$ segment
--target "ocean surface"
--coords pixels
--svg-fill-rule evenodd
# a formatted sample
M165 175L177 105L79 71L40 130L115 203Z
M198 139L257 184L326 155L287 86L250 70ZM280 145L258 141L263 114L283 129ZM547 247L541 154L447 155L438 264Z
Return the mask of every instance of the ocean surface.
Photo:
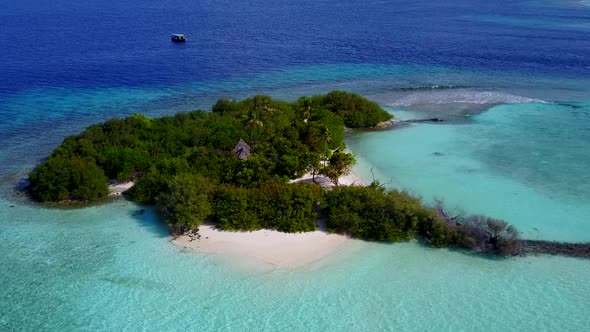
M3 0L0 9L0 285L0 331L161 330L434 331L587 331L590 324L590 261L546 256L492 260L458 251L430 249L413 242L389 245L357 242L326 260L298 270L278 270L266 265L255 269L222 257L185 252L171 244L165 229L150 209L139 215L139 207L123 200L77 210L44 209L13 192L32 168L67 136L76 133L93 123L140 112L152 117L211 106L220 97L241 98L261 93L288 100L338 89L360 93L380 103L399 119L443 118L445 122L412 124L388 131L354 132L346 140L359 161L358 172L365 178L420 195L427 203L439 197L454 209L502 218L516 226L525 238L590 242L590 4L586 1L552 0L511 1L455 0L448 1L318 0L184 1L174 0L84 1ZM169 33L186 33L186 44L171 44Z

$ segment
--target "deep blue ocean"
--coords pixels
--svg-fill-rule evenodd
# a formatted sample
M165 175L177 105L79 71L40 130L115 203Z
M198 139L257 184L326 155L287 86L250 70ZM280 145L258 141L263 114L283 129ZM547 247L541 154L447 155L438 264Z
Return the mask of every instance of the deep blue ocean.
M458 209L500 217L519 227L524 237L566 241L590 241L590 4L584 0L494 1L472 0L431 1L275 0L226 1L132 0L125 1L1 0L0 9L0 284L0 331L145 330L308 330L523 331L586 331L590 325L590 262L571 258L539 256L495 261L454 251L428 249L416 243L384 245L361 242L325 262L295 270L245 271L218 257L184 252L171 244L165 230L152 213L137 218L137 206L124 201L77 210L54 210L40 207L15 194L13 188L68 135L75 134L93 123L138 112L152 117L211 106L220 97L242 98L261 93L288 100L338 89L360 93L376 101L401 120L442 116L444 124L417 124L390 131L355 133L347 137L348 148L357 155L359 175L420 195L427 203L437 196ZM185 33L185 44L170 43L170 33Z

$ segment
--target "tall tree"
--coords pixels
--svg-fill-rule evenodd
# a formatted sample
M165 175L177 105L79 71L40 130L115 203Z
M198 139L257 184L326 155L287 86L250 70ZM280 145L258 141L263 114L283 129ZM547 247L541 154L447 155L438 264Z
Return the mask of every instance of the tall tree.
M323 142L323 148L324 160L327 161L329 155L328 152L329 151L328 144L331 142L332 138L331 132L327 126L325 126L321 128L321 134Z
M311 117L312 115L312 101L310 98L306 97L302 97L300 100L300 107L301 115L303 119L303 120L306 124Z
M349 153L345 153L337 150L331 155L328 165L323 167L320 171L320 173L326 176L333 182L335 186L339 186L339 178L350 173L351 170L356 161L353 155Z
M252 110L247 112L246 114L242 115L242 119L244 124L250 131L250 144L252 144L253 137L253 133L256 128L260 128L264 126L263 122L262 121L259 116L259 111L260 111L257 107Z

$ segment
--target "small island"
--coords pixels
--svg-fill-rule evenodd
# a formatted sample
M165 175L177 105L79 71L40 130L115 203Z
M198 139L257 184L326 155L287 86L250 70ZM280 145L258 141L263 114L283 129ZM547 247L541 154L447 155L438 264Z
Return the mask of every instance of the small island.
M240 101L220 99L209 112L199 110L153 119L138 114L122 119L114 119L88 127L80 134L66 138L29 176L29 192L36 201L60 205L77 203L85 204L102 200L109 196L109 184L134 202L154 206L174 236L183 236L190 241L199 237L199 226L218 231L248 231L274 230L286 233L317 232L320 220L326 232L369 241L392 242L407 241L415 238L432 247L456 247L487 254L507 256L533 252L552 253L542 241L522 243L515 228L503 221L487 217L454 215L445 210L441 201L434 207L427 207L418 199L404 192L385 188L375 181L368 185L340 185L340 179L351 171L356 157L345 151L345 128L370 129L392 121L392 116L375 103L359 95L340 91L334 91L324 95L303 97L294 102L288 102L261 95ZM587 246L581 246L574 256L583 257L589 255ZM333 183L329 189L317 182L319 176ZM299 181L306 176L310 181Z

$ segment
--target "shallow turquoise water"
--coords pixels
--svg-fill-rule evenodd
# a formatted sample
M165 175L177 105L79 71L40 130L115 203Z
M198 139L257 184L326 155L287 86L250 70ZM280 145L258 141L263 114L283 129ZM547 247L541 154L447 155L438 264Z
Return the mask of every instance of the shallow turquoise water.
M589 240L588 132L590 49L588 1L568 0L496 1L461 0L445 1L279 1L71 1L7 0L0 13L0 199L0 331L168 330L485 331L586 331L590 325L590 262L560 257L531 257L495 261L451 251L425 248L414 243L383 245L358 242L322 263L294 271L279 271L213 256L186 253L171 245L164 229L150 211L140 215L136 206L124 201L78 210L48 210L14 197L12 188L67 135L74 134L93 123L138 112L153 116L208 107L219 97L241 98L261 93L288 99L340 89L361 93L391 108L399 118L450 117L447 125L414 125L400 130L352 136L348 145L359 157L361 173L370 180L372 166L377 177L387 184L403 187L428 199L443 196L450 206L503 218L518 226L527 237L567 240ZM186 32L189 40L184 46L169 43L170 31Z
M408 190L430 202L435 198L442 198L450 208L457 208L469 213L485 214L506 220L519 228L524 237L565 241L590 241L590 224L586 221L590 212L590 179L585 166L590 163L590 156L586 153L590 135L586 124L590 116L590 106L586 103L561 104L553 103L526 103L495 106L482 113L468 117L469 121L458 125L416 124L396 130L358 134L351 137L348 142L349 147L363 161L364 175L370 178L367 168L372 167L377 180L388 185ZM421 117L419 113L406 112L399 112L401 118Z
M35 90L0 102L4 110L22 109L28 111L3 123L14 135L0 152L3 196L0 200L0 282L11 287L0 288L0 330L302 330L449 330L511 330L530 331L549 330L582 331L588 324L590 262L562 257L538 257L492 260L447 250L435 250L412 243L384 245L359 242L323 262L294 271L280 271L267 266L258 267L212 255L188 253L174 247L151 211L137 215L138 207L125 201L78 210L46 210L12 196L11 188L67 134L79 131L83 126L115 115L121 116L139 111L153 116L196 107L206 107L219 96L230 95L233 86L238 97L261 92L288 99L338 88L360 92L395 108L389 108L399 118L415 118L435 114L455 115L456 122L440 125L418 124L394 131L361 133L348 138L349 148L359 156L361 175L370 180L370 167L382 182L404 188L430 199L434 196L444 197L450 206L503 218L518 226L527 237L587 241L590 228L584 217L589 213L584 147L588 139L584 124L589 112L579 80L570 79L521 81L519 87L505 88L509 79L483 73L479 77L482 87L475 87L478 75L448 69L360 65L341 66L329 65L294 68L244 79L148 89ZM565 87L560 94L571 103L551 103L551 84ZM21 138L24 131L36 129L37 121L44 137ZM490 87L485 77L494 77L498 86ZM490 102L520 102L491 107Z
M411 331L438 330L507 330L534 331L543 330L582 331L587 325L589 285L578 281L590 279L590 262L564 258L529 258L505 260L484 259L446 250L428 249L413 243L390 245L357 243L327 261L295 271L259 270L244 269L219 257L184 252L170 243L165 231L150 211L137 216L138 207L124 200L112 204L72 211L49 211L25 206L9 207L0 205L4 222L0 234L0 249L4 254L1 278L5 286L0 289L0 330L201 330L325 330L329 331L397 329Z

